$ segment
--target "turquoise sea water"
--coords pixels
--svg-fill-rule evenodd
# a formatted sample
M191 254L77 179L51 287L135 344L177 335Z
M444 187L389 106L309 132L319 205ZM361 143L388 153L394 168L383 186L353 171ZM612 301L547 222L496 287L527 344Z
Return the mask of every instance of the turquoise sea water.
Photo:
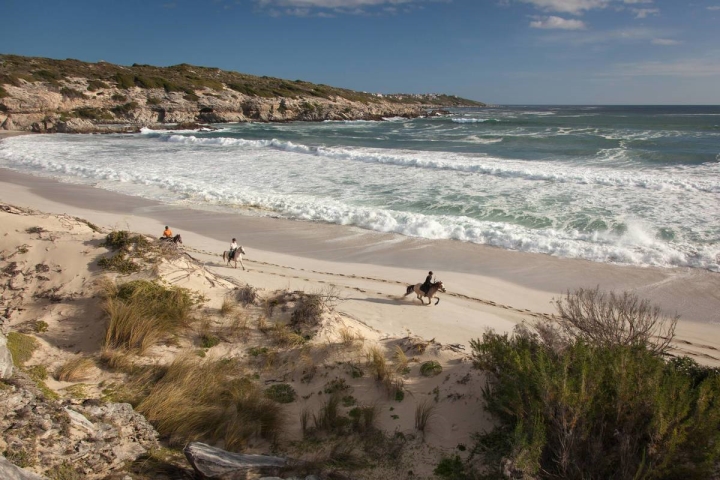
M137 135L59 135L14 137L0 143L0 166L149 198L238 213L266 214L298 219L358 226L371 230L492 245L502 248L620 264L693 267L719 271L720 239L720 107L586 106L516 106L454 110L451 116L409 120L396 118L380 122L343 122L218 125L214 132L163 132L147 130Z

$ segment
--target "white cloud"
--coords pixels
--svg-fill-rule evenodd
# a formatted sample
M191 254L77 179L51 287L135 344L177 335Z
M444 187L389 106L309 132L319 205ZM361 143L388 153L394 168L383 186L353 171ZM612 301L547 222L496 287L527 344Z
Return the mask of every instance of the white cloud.
M655 15L659 14L659 9L655 8L639 9L633 8L632 10L636 15L635 19L636 18L641 19L646 18L650 15Z
M676 45L680 44L681 42L676 40L670 39L660 38L656 38L651 41L652 44L659 45L667 46Z
M720 6L709 6L708 5L707 10L713 11L717 11L720 10Z
M572 14L581 14L585 11L604 8L608 6L611 0L519 0L532 5L542 10Z
M549 16L547 17L536 17L536 20L531 21L530 24L531 28L546 29L576 30L581 30L586 28L586 25L582 21L574 19L566 19L555 16Z
M418 0L256 0L259 5L265 7L282 7L297 8L301 9L308 8L341 9L352 9L366 7L385 5L398 5L406 3L411 3Z

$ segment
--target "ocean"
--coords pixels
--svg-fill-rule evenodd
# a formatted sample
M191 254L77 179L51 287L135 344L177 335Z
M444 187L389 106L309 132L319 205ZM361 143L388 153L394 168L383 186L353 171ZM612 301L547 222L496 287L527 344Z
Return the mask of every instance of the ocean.
M185 206L237 214L274 216L313 222L326 222L431 239L449 239L520 251L624 265L695 268L720 271L720 106L500 106L480 109L453 109L450 116L415 119L389 118L378 123L370 121L221 124L216 131L154 131L145 128L141 134L93 135L34 135L11 137L0 143L0 167Z

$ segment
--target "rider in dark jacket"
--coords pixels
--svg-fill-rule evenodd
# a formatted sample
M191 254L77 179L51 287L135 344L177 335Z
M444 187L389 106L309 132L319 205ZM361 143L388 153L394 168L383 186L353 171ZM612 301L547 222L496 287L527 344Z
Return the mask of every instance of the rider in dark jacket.
M420 287L423 292L427 294L433 282L433 273L434 272L430 271L424 282L421 287Z

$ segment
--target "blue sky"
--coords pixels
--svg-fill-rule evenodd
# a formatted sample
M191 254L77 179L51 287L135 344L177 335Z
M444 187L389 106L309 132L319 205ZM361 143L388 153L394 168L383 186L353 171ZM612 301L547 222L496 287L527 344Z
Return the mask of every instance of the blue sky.
M720 104L720 0L233 0L125 0L117 3L104 0L31 1L25 0L0 0L3 23L0 33L0 53L111 62L126 65L141 63L162 66L187 63L294 80L298 79L370 92L447 93L495 104Z

